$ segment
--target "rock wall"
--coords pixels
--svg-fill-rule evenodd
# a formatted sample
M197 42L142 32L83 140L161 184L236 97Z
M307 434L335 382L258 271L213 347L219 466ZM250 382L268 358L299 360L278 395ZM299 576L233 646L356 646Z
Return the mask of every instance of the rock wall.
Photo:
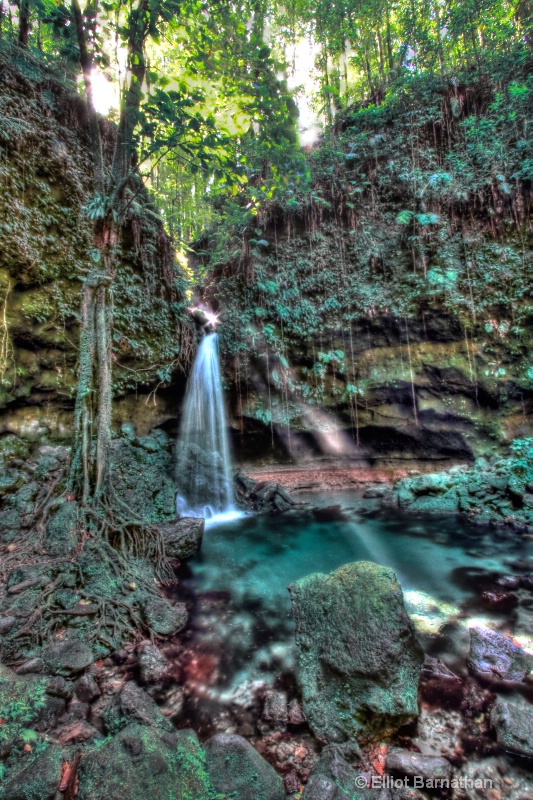
M317 337L288 344L290 364L286 368L278 355L251 357L243 369L242 360L228 358L228 379L234 416L234 448L241 461L317 459L323 457L374 462L413 460L458 461L463 463L498 450L514 439L532 435L533 391L523 363L523 345L489 336L471 339L452 315L432 312L413 318L385 315L355 319L350 328L329 331L326 340Z
M75 80L55 74L28 54L3 43L0 56L0 435L12 433L40 441L61 440L70 434L76 374L81 281L97 255L92 246L91 222L84 210L91 193L92 166L85 106L75 89ZM116 423L133 418L142 434L159 422L162 401L144 403L151 389L171 374L181 349L184 278L161 223L143 191L131 205L131 211L123 227L119 255L121 266L115 282L114 377ZM114 125L105 119L100 120L106 159L111 159L114 137Z

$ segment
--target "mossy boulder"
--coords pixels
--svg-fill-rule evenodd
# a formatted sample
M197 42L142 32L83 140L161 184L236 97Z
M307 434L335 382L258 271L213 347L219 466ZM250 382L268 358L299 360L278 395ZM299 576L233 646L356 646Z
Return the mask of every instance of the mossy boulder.
M268 763L247 740L236 734L221 733L214 736L205 744L207 770L214 789L226 800L284 800L285 793L282 779Z
M296 624L296 640L299 650L299 679L306 718L319 739L329 742L341 742L356 738L375 739L391 733L417 715L417 689L423 654L404 606L400 585L393 571L376 563L362 561L346 565L329 575L315 574L305 577L289 587Z
M24 460L28 457L30 448L28 442L13 434L6 434L0 438L0 466L10 465L13 461Z
M0 800L53 800L57 797L61 778L63 762L69 760L70 750L55 744L49 744L39 741L39 748L35 747L36 752L25 756L22 761L21 766L14 774L9 776L7 783L0 790Z
M116 500L117 513L124 515L125 510L133 518L148 523L166 522L176 518L175 502L176 487L171 477L171 460L168 437L162 430L136 441L140 444L135 444L129 439L124 438L114 442L110 458L109 479L112 486L112 493Z
M189 730L162 732L155 728L132 723L115 736L85 752L80 762L78 800L107 800L118 797L125 797L131 800L216 800L206 769L204 755L195 733Z

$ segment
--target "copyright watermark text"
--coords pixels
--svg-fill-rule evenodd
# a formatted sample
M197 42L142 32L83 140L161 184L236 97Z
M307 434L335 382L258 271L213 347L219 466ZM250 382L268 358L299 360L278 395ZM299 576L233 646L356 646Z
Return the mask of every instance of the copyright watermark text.
M388 789L413 788L424 789L489 789L493 788L493 782L491 779L479 778L474 779L462 776L450 778L427 777L422 775L406 776L402 778L398 778L388 775L358 775L355 781L357 788Z

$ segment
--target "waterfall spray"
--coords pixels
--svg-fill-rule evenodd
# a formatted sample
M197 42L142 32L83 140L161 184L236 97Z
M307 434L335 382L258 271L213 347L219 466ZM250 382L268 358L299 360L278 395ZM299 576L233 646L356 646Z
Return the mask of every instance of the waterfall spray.
M187 386L183 417L181 422L177 448L176 478L179 489L177 500L177 511L181 515L210 518L231 513L234 509L234 498L232 482L232 473L217 349L217 333L210 333L203 336Z

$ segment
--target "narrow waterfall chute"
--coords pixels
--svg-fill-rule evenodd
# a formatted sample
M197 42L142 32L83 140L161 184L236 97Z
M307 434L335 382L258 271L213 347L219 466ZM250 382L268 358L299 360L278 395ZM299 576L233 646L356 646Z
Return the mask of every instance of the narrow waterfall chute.
M177 446L176 477L179 490L176 504L179 515L223 519L240 516L234 506L231 459L226 426L226 421L217 347L217 333L204 334L195 359L187 387Z

